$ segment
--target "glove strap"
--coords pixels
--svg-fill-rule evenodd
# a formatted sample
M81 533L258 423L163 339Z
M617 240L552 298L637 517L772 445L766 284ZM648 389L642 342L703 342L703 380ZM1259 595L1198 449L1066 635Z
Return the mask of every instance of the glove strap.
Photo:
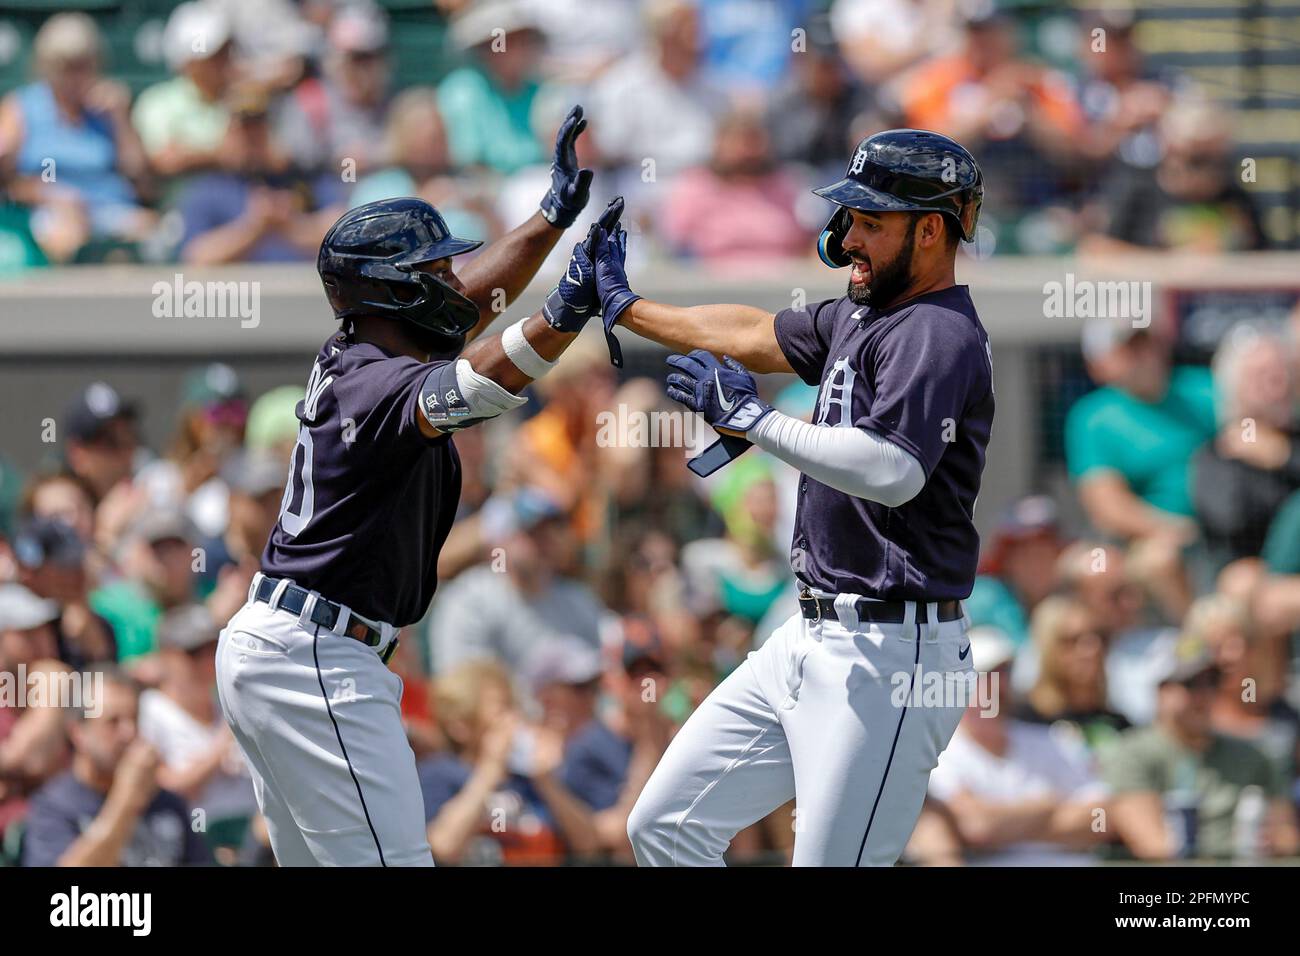
M752 446L752 442L743 437L728 435L719 435L719 439L694 458L689 460L687 466L690 471L701 477L706 477L737 458Z

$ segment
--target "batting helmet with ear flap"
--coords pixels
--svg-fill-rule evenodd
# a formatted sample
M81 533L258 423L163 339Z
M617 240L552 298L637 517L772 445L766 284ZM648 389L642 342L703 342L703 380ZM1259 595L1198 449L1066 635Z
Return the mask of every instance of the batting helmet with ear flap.
M949 137L925 130L897 129L880 132L861 141L842 180L812 192L839 205L818 239L818 256L832 269L849 265L850 261L841 244L852 223L850 209L866 211L937 212L949 217L963 241L974 241L983 192L982 174L970 152Z
M478 307L462 293L415 266L475 250L483 243L454 237L443 218L429 202L411 197L374 201L346 212L330 229L321 244L317 266L329 301L338 319L369 315L389 317L414 323L442 340L448 350L457 350L467 332L481 319Z

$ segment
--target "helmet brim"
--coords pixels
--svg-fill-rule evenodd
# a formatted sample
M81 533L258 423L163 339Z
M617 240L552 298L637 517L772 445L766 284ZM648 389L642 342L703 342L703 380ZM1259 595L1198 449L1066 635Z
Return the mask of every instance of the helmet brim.
M865 185L853 179L846 178L832 184L812 190L813 193L838 205L864 211L944 211L938 207L929 207L906 200Z
M434 243L420 247L405 255L392 261L393 266L407 267L467 253L477 249L483 245L482 241L469 240L451 236Z

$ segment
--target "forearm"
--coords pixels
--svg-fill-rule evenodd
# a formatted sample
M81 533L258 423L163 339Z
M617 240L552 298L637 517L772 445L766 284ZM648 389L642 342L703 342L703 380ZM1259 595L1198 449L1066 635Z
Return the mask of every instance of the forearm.
M499 783L503 774L479 766L475 771L460 792L446 802L429 825L427 835L434 858L447 862L456 862L463 851L466 843L477 827L482 816L486 799Z
M529 284L564 232L549 224L539 211L514 230L485 248L465 269L461 275L468 296L480 310L481 320L468 334L468 340L473 340L485 330L504 308L513 302Z
M506 352L501 333L473 343L462 352L461 357L469 361L475 371L516 394L534 380L517 366ZM523 327L524 338L540 358L548 362L556 361L576 338L578 333L561 332L551 327L539 312L525 320Z
M140 814L110 795L99 813L91 823L64 852L56 863L59 867L120 866L121 854L134 832Z
M1079 495L1090 520L1100 531L1127 539L1169 530L1178 520L1176 516L1165 513L1149 505L1131 491L1122 477L1115 472L1104 472L1086 476L1079 486Z
M566 787L553 775L539 775L533 779L534 785L552 813L569 851L575 857L593 856L601 846L592 813L583 803L570 793Z
M203 266L224 264L243 260L262 237L262 229L256 224L242 218L228 224L198 235L185 245L181 257L184 263Z
M642 298L632 303L620 318L619 325L637 334L682 353L701 348L717 355L727 354L738 360L753 372L765 373L793 371L775 339L775 315L754 307L734 304L718 304L681 307L655 302Z
M924 471L914 457L891 442L863 429L813 425L773 410L745 434L754 444L791 465L811 478L845 493L896 508L912 499L923 488L925 481Z

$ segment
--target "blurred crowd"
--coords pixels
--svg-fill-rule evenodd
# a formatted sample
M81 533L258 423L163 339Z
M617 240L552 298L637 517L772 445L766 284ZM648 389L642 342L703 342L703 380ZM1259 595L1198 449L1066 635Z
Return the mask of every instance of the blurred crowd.
M1083 864L1110 859L1257 859L1300 855L1296 643L1300 614L1300 309L1290 327L1236 325L1208 367L1175 365L1164 328L1103 319L1087 322L1081 347L1094 388L1070 408L1065 432L1071 499L1037 495L1013 502L983 542L979 577L968 604L975 664L994 691L973 703L940 763L905 862ZM672 416L659 379L615 373L599 340L580 339L519 413L457 435L465 482L457 520L439 563L440 588L426 619L406 629L392 666L404 681L403 717L418 763L433 853L441 864L630 863L626 815L673 734L707 693L796 607L789 555L797 473L753 451L705 481L683 467L693 438ZM0 545L0 675L104 674L98 713L0 694L0 845L8 862L265 865L271 860L249 780L214 697L214 651L220 628L243 601L280 507L303 389L288 385L251 397L228 365L197 367L183 383L172 441L157 452L140 444L137 406L101 381L79 390L60 419L56 458L28 477ZM788 859L795 817L787 805L736 838L731 861L773 863ZM811 419L814 390L776 376L769 397L787 413Z
M1048 66L1021 19L993 0L464 0L440 0L417 14L435 26L417 70L394 71L403 28L383 8L338 0L189 0L170 12L160 43L170 77L134 92L115 77L101 30L85 12L58 12L45 21L34 38L31 79L0 99L0 228L5 272L45 263L134 260L204 264L310 261L328 224L350 205L416 193L438 206L456 234L491 240L532 213L545 185L555 131L571 103L584 103L592 125L578 145L581 162L598 170L593 212L615 193L626 195L640 255L696 261L713 269L756 274L773 262L808 256L829 209L807 189L838 177L859 138L894 125L935 129L961 140L982 164L988 191L978 254L1147 249L1250 250L1267 246L1258 211L1238 175L1231 117L1185 77L1147 65L1135 41L1135 15L1118 8L1069 15L1075 49L1065 70Z

